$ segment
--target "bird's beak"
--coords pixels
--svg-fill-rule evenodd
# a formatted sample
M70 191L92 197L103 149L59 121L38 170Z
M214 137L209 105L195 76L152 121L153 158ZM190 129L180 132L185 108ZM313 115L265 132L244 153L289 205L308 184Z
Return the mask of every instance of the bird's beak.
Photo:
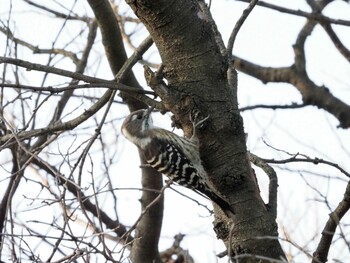
M146 111L145 109L145 113L144 116L148 118L151 114L151 113L154 109L154 107L149 107Z
M149 118L152 111L153 111L154 107L150 107L146 110L145 110L144 114L144 118L148 121L148 117Z

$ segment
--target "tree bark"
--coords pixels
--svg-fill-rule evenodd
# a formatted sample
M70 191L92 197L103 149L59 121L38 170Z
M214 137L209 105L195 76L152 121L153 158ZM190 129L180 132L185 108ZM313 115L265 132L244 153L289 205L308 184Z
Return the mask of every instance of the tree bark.
M203 163L212 183L222 195L226 197L235 211L236 215L232 220L233 227L231 232L229 220L217 211L216 215L215 228L218 237L227 244L230 239L232 243L232 249L227 249L234 255L240 258L240 262L270 262L260 259L264 257L280 259L285 257L277 238L277 223L261 199L255 177L247 157L243 121L239 113L233 92L229 87L227 79L228 62L226 58L221 53L211 26L208 22L199 6L198 1L178 0L170 1L166 0L154 1L148 0L132 1L128 1L128 3L149 31L160 53L164 69L163 73L168 82L169 91L161 96L164 105L175 115L175 122L184 130L185 134L190 135L192 131L192 125L189 119L189 115L194 112L199 112L200 118L210 117L196 133L200 143L200 152Z

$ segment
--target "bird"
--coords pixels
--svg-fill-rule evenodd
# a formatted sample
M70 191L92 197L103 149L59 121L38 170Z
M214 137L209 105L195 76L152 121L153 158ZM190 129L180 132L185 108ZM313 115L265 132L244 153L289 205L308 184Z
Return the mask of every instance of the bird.
M191 138L182 137L170 131L153 125L151 114L153 108L137 110L131 113L126 117L121 127L121 131L125 138L137 146L144 156L147 164L173 181L180 185L193 190L198 193L204 195L219 206L228 217L232 217L235 213L228 203L218 194L211 187L200 157L198 144L196 140Z

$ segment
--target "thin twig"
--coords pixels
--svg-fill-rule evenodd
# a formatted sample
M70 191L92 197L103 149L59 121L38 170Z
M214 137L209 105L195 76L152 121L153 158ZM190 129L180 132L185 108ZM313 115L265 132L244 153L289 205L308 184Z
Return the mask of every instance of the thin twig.
M115 77L115 80L120 83L127 75L125 72L129 72L134 65L135 65L138 60L142 59L143 54L151 47L153 43L153 38L152 40L151 36L148 36L138 47L134 52L128 59L124 64L122 67L118 72Z
M5 88L14 88L18 89L29 90L39 92L48 92L51 94L57 94L65 91L78 89L97 88L107 88L109 89L122 91L133 92L141 94L145 94L154 95L156 94L152 91L143 90L129 86L126 85L121 83L118 83L111 81L109 83L103 82L105 83L101 83L83 84L69 85L65 87L57 88L51 86L43 87L34 86L17 84L12 84L0 83L0 87Z
M269 109L273 110L280 109L297 109L305 107L310 106L310 105L303 103L299 104L295 102L294 102L289 105L268 105L260 104L249 106L241 107L239 110L242 112L249 110L258 109Z
M312 263L327 262L327 259L329 251L336 229L344 215L349 211L350 207L350 181L347 185L342 201L338 204L337 208L329 215L329 218L322 232L322 236L319 243L317 248L313 255Z
M6 64L10 64L25 68L29 71L32 70L44 72L62 76L78 80L83 81L87 83L111 83L112 80L106 80L89 76L82 74L50 66L47 66L39 64L33 63L19 59L0 56L0 64L4 63Z
M300 10L294 10L283 7L265 2L263 1L259 1L257 5L260 6L274 10L280 12L303 17L321 22L328 22L334 24L342 25L346 26L350 26L350 22L349 20L335 19L325 16L320 13L310 13ZM236 0L238 1L247 3L251 1L248 0Z
M332 28L331 24L326 22L324 23L320 23L321 25L327 33L334 45L338 50L344 57L346 59L350 62L350 51L341 41L338 37L337 35Z
M17 44L24 46L33 51L34 54L59 54L70 58L76 65L79 61L79 60L74 52L71 52L64 49L55 48L49 49L42 49L37 46L33 45L28 42L21 39L15 37L9 28L5 27L0 27L0 32L4 33L7 37L7 38L11 40Z
M283 164L295 162L303 162L312 163L316 165L322 163L320 164L325 164L333 167L337 169L346 176L350 178L350 173L349 173L337 164L332 162L321 159L316 157L317 158L312 158L305 156L303 157L305 158L298 158L296 157L301 155L300 154L296 154L296 155L290 158L278 160L272 159L268 159L260 158L264 161L268 163L279 164Z
M131 234L131 233L136 227L141 220L142 218L155 203L158 202L164 193L164 192L173 182L172 180L168 180L164 186L161 189L158 195L153 201L149 203L141 213L139 217L126 233L122 236L125 237L126 237Z
M76 14L73 16L69 14L65 14L52 9L47 7L47 6L40 5L32 1L28 0L22 0L25 2L35 7L44 11L52 14L59 18L63 18L67 20L80 20L86 22L88 22L91 18L83 16L83 17L76 15ZM72 13L70 9L70 13Z
M227 53L230 60L232 53L236 37L240 29L247 18L255 6L257 4L258 0L251 0L249 5L248 6L243 12L241 16L237 22L236 22L235 26L232 31L232 32L228 41L227 48Z
M259 157L251 153L249 153L249 157L251 162L255 165L261 168L266 174L269 178L269 199L267 208L272 217L275 219L277 218L277 196L278 180L277 175L274 169Z

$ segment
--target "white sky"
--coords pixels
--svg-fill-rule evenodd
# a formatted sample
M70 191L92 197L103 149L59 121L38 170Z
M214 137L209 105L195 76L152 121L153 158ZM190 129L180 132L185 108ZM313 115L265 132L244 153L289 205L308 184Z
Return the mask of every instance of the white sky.
M350 171L349 159L350 143L349 131L336 128L338 121L328 113L313 107L308 107L297 110L257 110L243 113L250 151L265 158L286 158L287 156L273 150L266 146L263 140L275 147L293 153L299 152L312 157L318 157L338 163L346 170ZM301 175L314 187L328 197L329 203L333 209L341 199L345 188L345 181L335 180L329 181L308 173L305 170L332 177L338 176L344 180L348 179L336 170L323 165L292 164L285 166L275 166L279 179L279 216L281 238L284 237L282 227L288 232L290 239L302 246L306 245L312 254L319 237L312 241L316 232L320 233L329 212L325 205L317 201L321 197L316 192L306 185ZM267 66L289 66L293 61L292 45L305 20L301 18L256 7L243 26L237 38L234 50L235 54L256 63ZM174 235L180 232L187 235L181 245L188 250L197 262L227 262L227 259L217 261L215 254L225 250L220 241L216 241L212 228L212 219L203 208L168 189L165 198L165 212L160 249L165 249L172 244ZM348 62L338 54L321 27L317 27L306 43L307 61L307 69L310 76L318 85L327 85L332 93L346 102L350 104L350 92L349 85L350 67ZM28 7L23 1L13 0L11 6L17 20L11 21L15 34L43 48L49 48L61 25L58 19L47 19L32 12L24 12ZM239 72L239 101L241 106L260 104L289 104L293 102L301 102L301 96L295 88L286 84L270 84L266 85ZM118 140L118 161L110 169L117 172L115 187L140 187L140 172L136 148L120 136ZM213 16L226 43L232 29L246 4L229 1L212 1L212 9ZM135 195L135 191L119 191L118 210L121 222L130 226L139 214L139 193ZM323 12L329 16L340 19L349 19L350 5L342 1L336 1ZM343 244L331 248L329 261L335 258L342 260L350 259L348 250ZM303 1L282 0L269 2L296 9L310 11ZM112 79L105 59L94 55L96 62L102 62L96 76ZM335 30L346 46L350 49L350 28L335 26ZM293 262L308 262L307 258L294 247L285 243L282 247L296 257ZM19 50L19 57L32 62L45 63L42 57L32 54L26 50ZM170 130L169 115L161 116L154 114L155 123ZM263 173L257 169L262 195L266 200L267 185L268 181ZM126 109L114 106L108 120L114 119L127 115ZM32 85L40 85L40 74L32 71L28 80ZM73 23L66 37L75 36L81 25ZM186 194L211 206L209 202L185 189ZM75 70L71 64L60 62L58 66L64 65L65 69ZM144 83L139 65L135 70L142 84ZM0 52L4 55L3 36L0 35ZM80 12L91 14L89 8L84 4ZM8 11L0 13L2 23L8 16ZM71 145L68 141L67 146L60 144L60 150L65 151ZM0 155L0 164L7 156L3 151ZM115 142L115 138L109 137L104 139L111 143ZM344 219L344 223L350 223L349 214ZM120 127L121 120L114 123L115 127ZM27 189L27 194L33 196L32 189ZM72 5L72 1L66 1L68 8ZM50 215L55 211L46 211L45 215ZM95 71L90 70L87 74L95 75ZM91 133L87 132L84 138L89 138ZM102 204L108 209L108 201ZM24 210L29 204L23 204ZM67 115L68 120L74 115ZM96 180L102 179L103 173ZM56 77L50 80L55 83ZM151 57L155 62L157 58ZM46 108L50 109L51 103Z

